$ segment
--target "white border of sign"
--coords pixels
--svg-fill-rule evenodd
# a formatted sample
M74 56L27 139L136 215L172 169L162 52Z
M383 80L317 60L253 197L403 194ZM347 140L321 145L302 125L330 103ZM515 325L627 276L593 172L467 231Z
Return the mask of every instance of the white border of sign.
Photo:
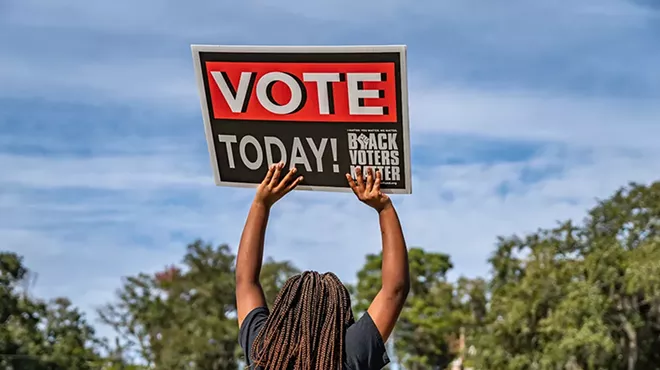
M201 106L210 158L216 186L224 186L248 188L256 188L258 184L239 183L223 181L220 176L214 142L212 135L211 124L204 86L199 52L251 52L266 53L270 52L277 53L295 52L314 53L336 53L395 52L400 54L401 98L401 103L403 134L403 140L408 149L404 151L405 175L406 189L383 189L383 193L390 194L412 194L411 148L410 141L407 70L407 49L406 45L354 46L251 46L229 45L193 45L191 47ZM299 185L296 190L340 192L351 192L350 187L342 188L321 186Z

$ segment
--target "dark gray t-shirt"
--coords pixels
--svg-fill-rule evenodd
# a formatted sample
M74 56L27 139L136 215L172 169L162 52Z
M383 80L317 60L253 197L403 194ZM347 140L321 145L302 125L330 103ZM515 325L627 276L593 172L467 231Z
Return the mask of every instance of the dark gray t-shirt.
M346 330L345 345L346 360L344 366L344 370L380 370L390 362L382 338L369 314L365 313L361 318ZM251 356L250 351L254 340L264 325L269 315L269 310L265 307L258 307L253 310L247 315L240 328L239 339L240 344L245 354L247 364L251 370L263 370L261 367L257 368L252 367L250 359Z

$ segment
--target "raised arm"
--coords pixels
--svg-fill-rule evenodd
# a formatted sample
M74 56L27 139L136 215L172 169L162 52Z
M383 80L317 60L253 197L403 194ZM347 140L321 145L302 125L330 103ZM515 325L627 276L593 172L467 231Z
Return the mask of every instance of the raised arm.
M380 191L381 174L377 171L374 181L373 171L369 167L365 184L361 170L356 170L356 181L347 173L347 179L358 199L370 206L378 212L382 239L382 284L381 288L368 309L369 313L384 341L388 339L397 321L407 297L410 286L410 281L407 248L398 216L394 207L389 197Z
M296 187L302 180L302 176L295 178L296 168L291 169L280 182L280 175L284 165L280 163L270 167L264 179L257 189L256 195L249 211L238 249L236 264L236 296L238 321L239 327L249 312L258 307L266 306L265 297L259 279L262 265L265 235L270 209L274 203Z

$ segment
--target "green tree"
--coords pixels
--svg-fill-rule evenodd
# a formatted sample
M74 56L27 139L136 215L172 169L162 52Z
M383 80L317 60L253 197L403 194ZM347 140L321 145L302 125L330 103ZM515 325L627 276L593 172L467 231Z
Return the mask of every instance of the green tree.
M660 182L648 186L633 184L621 189L592 209L582 225L566 222L551 230L540 230L524 237L501 238L491 260L493 276L490 286L491 301L487 321L476 344L478 353L475 359L480 368L519 369L658 369L660 362L660 277Z
M124 285L118 292L116 301L105 306L100 312L102 320L113 327L127 346L124 355L134 360L139 359L162 370L200 369L221 370L236 370L239 351L237 339L238 329L235 317L235 302L234 257L226 244L216 247L197 241L189 245L180 267L172 266L154 275L143 274L125 279ZM262 268L262 282L267 298L272 301L286 279L299 271L288 262L277 262L269 258Z
M22 257L10 252L0 252L0 369L16 369L20 368L31 369L38 369L40 365L34 355L39 350L42 336L38 329L40 320L38 312L39 307L30 300L22 287L30 273L23 263Z
M22 258L14 253L0 252L0 368L5 369L38 370L79 370L98 369L101 364L101 359L97 351L100 341L96 338L93 330L81 313L64 298L55 299L49 304L28 295L30 271L24 266Z
M102 365L100 367L101 370L147 370L148 366L134 364L130 357L126 353L127 346L121 342L119 338L115 336L113 345L110 345L104 342L103 347L106 352L106 356L104 357Z
M58 369L75 370L96 369L100 367L102 359L97 351L102 345L101 340L96 337L93 327L87 323L83 315L77 308L73 307L70 301L65 298L56 298L45 309L45 323L43 331L45 342L42 358L46 363L55 364Z
M485 306L480 307L473 311L471 305L476 304L485 305L485 284L478 280L461 279L457 285L447 281L447 273L453 266L447 254L427 252L420 248L410 248L409 253L411 288L409 296L392 335L395 352L401 365L410 370L425 369L444 369L458 356L458 341L461 328L482 319ZM364 312L379 290L381 278L382 255L371 254L366 256L366 262L359 272L357 285L353 288L355 311Z

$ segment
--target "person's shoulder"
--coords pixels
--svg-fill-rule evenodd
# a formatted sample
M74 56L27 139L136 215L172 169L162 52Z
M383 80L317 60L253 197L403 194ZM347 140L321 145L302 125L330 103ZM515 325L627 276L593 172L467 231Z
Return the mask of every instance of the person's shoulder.
M240 328L242 330L251 326L256 322L258 322L268 318L269 314L269 309L264 306L260 306L262 307L257 307L250 311L243 321Z
M356 322L347 329L345 340L346 364L349 370L380 370L390 362L386 349L385 344L372 318L368 313L364 313L357 322Z
M360 335L365 335L374 336L374 338L382 342L382 338L372 318L367 311L360 318L347 329L347 335L353 335L351 336Z
M246 352L246 356L249 356L249 351L255 338L264 325L267 320L269 315L269 311L267 307L257 307L248 313L248 314L243 321L239 330L239 342L243 350Z

